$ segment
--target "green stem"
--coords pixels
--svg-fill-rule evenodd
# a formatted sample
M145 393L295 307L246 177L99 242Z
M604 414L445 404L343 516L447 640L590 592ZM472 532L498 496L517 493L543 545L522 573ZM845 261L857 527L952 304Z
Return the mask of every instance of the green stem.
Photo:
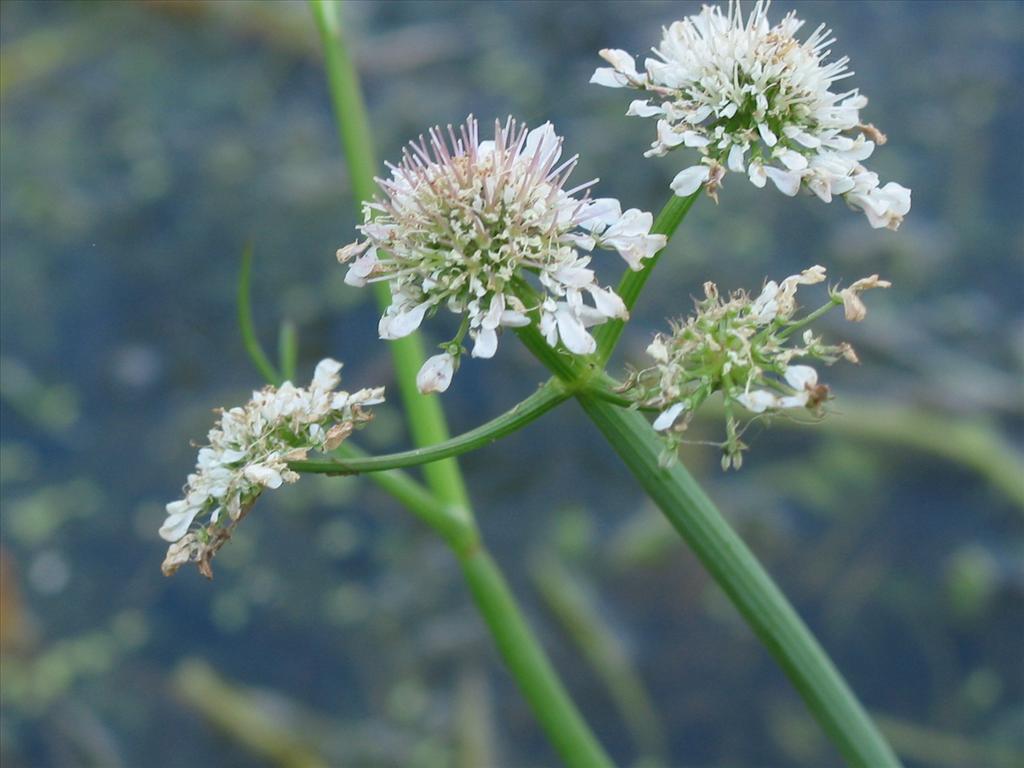
M577 710L528 625L500 570L484 546L472 519L457 514L404 472L395 469L372 474L371 478L441 535L456 554L473 597L509 670L559 754L570 768L601 768L613 765ZM350 443L343 443L337 451L354 459L366 455Z
M289 320L285 320L280 324L278 339L278 354L279 366L282 380L294 381L297 375L296 370L298 358L298 339L295 324Z
M351 475L425 464L465 453L489 444L527 425L569 398L571 394L561 382L553 379L544 384L538 391L503 414L478 427L444 442L430 446L392 454L354 459L308 460L290 462L289 467L298 472L337 475Z
M460 557L460 563L478 608L489 626L504 660L564 762L571 768L601 768L613 765L579 714L522 615L498 567L486 550L481 548Z
M501 574L479 540L468 497L457 463L452 458L425 465L424 474L433 494L428 493L396 470L375 473L371 476L394 493L443 535L458 557L475 600L511 672L541 724L567 764L575 768L603 767L612 765L560 683L543 650L529 628ZM338 4L324 0L308 0L322 41L331 97L355 195L361 200L369 200L374 193L372 179L375 169L372 138L356 71L346 50L340 26ZM443 443L449 436L438 399L421 396L415 387L415 376L425 356L417 334L391 343L400 390L405 401L414 443L421 446ZM385 284L376 284L378 302L383 308L391 300Z
M342 35L338 4L324 0L310 0L310 7L321 38L330 93L340 139L348 165L349 177L353 192L358 201L367 201L373 198L376 190L374 180L377 166L370 127L357 74ZM419 393L415 384L416 375L425 358L422 341L418 333L390 342L399 390L405 406L412 438L416 445L430 445L448 440L449 434L439 399ZM461 473L453 458L424 466L424 473L429 487L445 501L469 509L469 499ZM390 292L386 283L375 283L374 289L377 300L382 309L390 303Z
M774 582L682 464L662 469L658 461L662 446L644 416L581 393L578 401L653 500L684 539L793 682L809 708L851 765L875 768L899 765L899 761L834 666Z
M265 380L275 385L280 385L282 381L281 376L270 361L263 349L255 330L251 306L251 269L253 250L251 244L246 244L242 254L242 262L239 277L236 302L238 321L243 340L244 346L250 358Z
M795 332L800 329L810 325L828 313L837 306L842 305L842 300L837 298L832 298L829 302L803 317L785 326L782 331L776 335L781 339L786 339Z
M548 346L534 324L517 330L521 340L551 371L574 390L578 401L668 520L674 526L790 678L810 710L851 765L867 768L889 768L900 765L895 755L829 659L777 586L697 483L680 463L665 469L658 464L663 445L644 416L634 410L622 408L588 392L580 383L595 379L594 364L583 359L567 359Z
M652 225L651 234L662 234L670 239L700 194L700 190L687 197L672 197L661 210ZM664 248L652 257L644 261L642 269L638 271L628 271L621 280L617 290L628 310L632 310L646 282L660 258L666 249ZM613 320L603 325L595 334L598 345L597 358L598 366L603 368L613 351L625 327L625 322L621 320Z

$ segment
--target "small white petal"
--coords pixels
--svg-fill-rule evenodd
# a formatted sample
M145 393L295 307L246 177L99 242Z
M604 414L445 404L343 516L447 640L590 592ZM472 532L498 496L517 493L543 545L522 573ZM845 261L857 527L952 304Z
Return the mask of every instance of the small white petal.
M582 355L592 354L596 349L596 341L586 330L583 322L566 308L560 308L555 315L559 335L568 350L575 354Z
M772 393L765 390L755 390L748 393L743 393L736 398L739 403L748 410L754 413L762 413L766 410L778 406L778 398Z
M662 431L667 429L672 426L679 415L685 408L685 403L676 403L657 417L653 423L653 428L658 431Z
M628 319L628 311L622 299L611 289L594 286L589 289L589 291L594 300L596 308L601 314L609 318Z
M160 537L166 541L173 542L183 537L201 508L197 506L190 506L184 501L172 502L166 506L168 516L159 530Z
M688 196L696 192L704 182L706 182L710 174L710 168L705 165L696 165L683 170L677 174L671 182L670 187L677 196L684 197Z
M816 370L810 366L802 365L790 365L785 372L785 379L790 386L799 391L805 390L808 386L812 387L816 385L818 380L818 375Z
M683 143L686 139L686 134L691 132L680 133L675 131L672 125L666 120L662 119L657 122L657 142L664 147L669 148L675 147Z
M587 230L601 232L608 226L612 225L622 216L621 205L617 199L611 198L602 198L593 200L580 211L576 218L577 224Z
M778 140L776 134L764 123L760 123L757 127L760 135L765 144L770 147L774 147Z
M381 338L391 340L405 337L417 330L422 322L426 312L430 305L430 302L423 302L410 309L390 317L386 315L382 317L379 330Z
M806 390L795 395L784 397L778 400L777 407L784 409L795 408L802 408L806 407L809 399L809 394Z
M619 88L628 87L628 81L624 76L617 72L612 68L602 67L604 68L597 68L590 79L590 83L612 88Z
M371 247L362 255L352 262L343 281L347 284L357 287L362 287L366 285L366 278L370 276L379 262L377 256L375 247Z
M502 314L500 324L505 327L524 327L530 324L530 320L528 316L522 312L515 310L505 310Z
M733 144L730 149L727 161L727 165L730 170L736 172L740 172L744 171L744 156L746 148L739 144Z
M427 359L419 371L416 378L417 389L424 394L436 392L440 393L446 391L449 387L455 371L455 359L451 354L441 353Z
M710 143L710 139L698 132L690 130L682 133L683 144L687 147L698 148L706 146Z
M767 176L765 169L762 163L758 162L751 162L748 168L748 175L749 179L753 185L759 188L763 188L766 184Z
M663 114L663 107L650 105L648 100L634 100L630 105L626 113L627 116L651 117Z
M658 334L646 349L647 354L657 362L663 363L667 362L669 358L668 353L668 349L662 337Z
M599 53L600 56L613 66L615 70L623 74L632 78L638 78L639 76L636 69L634 57L624 50L618 49L602 49Z
M473 358L491 359L495 353L497 348L498 339L496 331L492 329L484 328L477 333L474 346L471 354Z
M312 388L324 391L330 391L337 387L340 382L340 372L342 368L342 363L331 358L325 358L318 363L315 369L312 384Z
M764 168L765 174L771 179L780 192L788 196L795 196L799 190L802 176L800 172L796 171L784 171L780 169L769 166Z
M802 170L808 167L808 163L807 158L800 153L790 149L783 148L775 151L774 155L790 170Z
M280 487L283 481L282 475L276 469L260 464L252 464L245 468L243 474L250 481L269 488L275 489Z
M528 132L522 153L522 157L529 158L538 157L538 161L542 167L552 164L557 161L561 154L561 139L556 135L552 124L548 122Z

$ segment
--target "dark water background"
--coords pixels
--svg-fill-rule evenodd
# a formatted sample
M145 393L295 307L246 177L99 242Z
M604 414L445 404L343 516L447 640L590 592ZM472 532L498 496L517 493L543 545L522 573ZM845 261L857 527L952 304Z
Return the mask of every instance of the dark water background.
M445 548L368 482L311 478L263 499L219 558L212 585L192 572L161 578L163 504L176 496L216 406L240 403L259 382L238 341L233 295L242 245L254 243L256 312L267 345L284 317L300 327L300 380L327 354L346 360L345 386L392 384L388 347L378 340L368 294L345 287L333 251L353 238L353 203L334 131L314 30L304 3L4 2L0 8L0 199L2 594L3 671L0 752L4 766L306 766L300 743L332 766L547 766L557 761L498 659ZM869 296L869 320L853 328L834 316L824 327L857 346L864 364L829 370L838 411L861 428L778 429L757 436L742 472L721 474L715 448L694 446L685 459L771 570L911 766L1014 766L1024 753L1024 519L1021 457L1024 269L1022 229L1024 6L1013 2L799 3L809 28L827 20L871 101L865 115L890 136L869 167L914 189L914 208L899 233L870 230L862 215L806 197L793 200L729 176L719 207L701 201L674 242L627 333L622 360L637 360L650 333L687 308L704 280L748 288L819 262L845 282L878 271L896 286ZM572 404L463 462L484 532L569 688L617 762L681 766L832 766L839 762L776 666ZM621 117L630 95L586 85L602 46L641 52L656 42L661 25L697 9L695 3L352 3L345 8L382 159L431 124L515 115L534 124L550 118L581 158L578 179L602 176L599 192L652 211L660 207L680 157L642 160L654 123ZM443 402L455 432L474 426L527 395L544 374L509 337L493 362L467 361ZM577 643L590 628L552 600L569 586L629 660L642 689L628 724ZM359 440L376 452L408 445L395 404ZM713 440L722 426L711 417L694 434ZM609 256L607 281L621 269Z

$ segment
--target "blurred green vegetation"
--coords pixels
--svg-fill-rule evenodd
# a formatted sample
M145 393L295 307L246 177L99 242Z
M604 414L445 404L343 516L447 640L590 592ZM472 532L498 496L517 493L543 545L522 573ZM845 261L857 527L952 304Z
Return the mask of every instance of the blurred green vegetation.
M364 294L344 287L333 250L352 239L353 209L336 141L312 25L303 2L3 2L0 23L0 502L0 756L5 766L551 766L555 758L501 666L444 549L378 490L356 478L311 478L263 500L218 559L217 581L160 577L162 504L176 496L215 407L240 402L259 381L236 334L234 292L243 244L255 246L254 315L265 348L279 344L300 377L327 353L344 360L347 387L391 382L388 357ZM719 205L696 205L629 326L620 361L637 360L651 332L686 310L705 279L732 290L820 262L844 282L879 271L896 285L870 301L867 321L855 327L833 318L826 335L852 341L864 363L828 370L837 417L812 427L782 421L755 435L743 472L722 475L714 448L696 443L721 431L713 409L695 423L685 458L793 599L911 766L1014 766L1024 752L1024 514L1024 390L1024 198L1019 184L1023 118L1024 5L1017 2L799 3L809 26L828 22L871 102L866 115L890 136L872 167L914 189L914 208L900 233L875 232L844 208L728 182ZM484 529L587 717L622 765L834 765L836 759L767 655L571 405L464 461ZM346 7L383 158L431 124L512 114L533 123L551 118L580 158L579 179L602 176L598 191L647 210L661 206L677 159L642 160L652 126L623 117L622 95L585 85L602 46L642 50L695 2L351 3ZM544 375L510 344L493 362L468 362L443 402L456 430L470 428L528 395ZM401 415L391 406L362 437L369 450L405 447Z

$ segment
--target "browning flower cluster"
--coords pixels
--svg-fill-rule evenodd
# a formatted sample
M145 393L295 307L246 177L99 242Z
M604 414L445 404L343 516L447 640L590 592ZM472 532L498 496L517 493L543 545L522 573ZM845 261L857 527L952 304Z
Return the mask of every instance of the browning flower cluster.
M340 382L341 362L328 358L317 364L310 388L296 388L291 382L257 391L246 405L222 411L216 424L208 434L208 444L199 450L195 473L189 474L182 499L167 504L168 516L159 532L162 538L171 543L161 570L169 576L185 563L196 562L201 573L211 578L210 560L231 535L234 528L263 491L298 481L298 474L288 469L288 462L305 458L310 450L331 451L373 416L365 407L383 402L384 388L363 389L353 393L334 390Z
M714 283L704 283L704 298L696 302L695 314L672 324L670 333L657 334L647 349L654 365L632 373L624 388L639 405L660 410L653 427L664 435L666 443L665 462L673 460L694 411L715 392L722 395L726 416L727 435L723 448L722 468L741 467L743 445L737 409L759 414L804 408L818 415L829 396L828 386L819 383L817 370L794 360L818 360L830 365L841 357L856 363L856 356L849 344L827 345L806 326L830 307L843 303L847 308L846 317L857 322L865 317L864 306L858 294L870 288L890 286L876 275L857 281L847 289L831 291L831 300L819 311L797 318L797 288L825 281L825 268L816 265L779 283L770 280L755 299L741 290L723 299Z

